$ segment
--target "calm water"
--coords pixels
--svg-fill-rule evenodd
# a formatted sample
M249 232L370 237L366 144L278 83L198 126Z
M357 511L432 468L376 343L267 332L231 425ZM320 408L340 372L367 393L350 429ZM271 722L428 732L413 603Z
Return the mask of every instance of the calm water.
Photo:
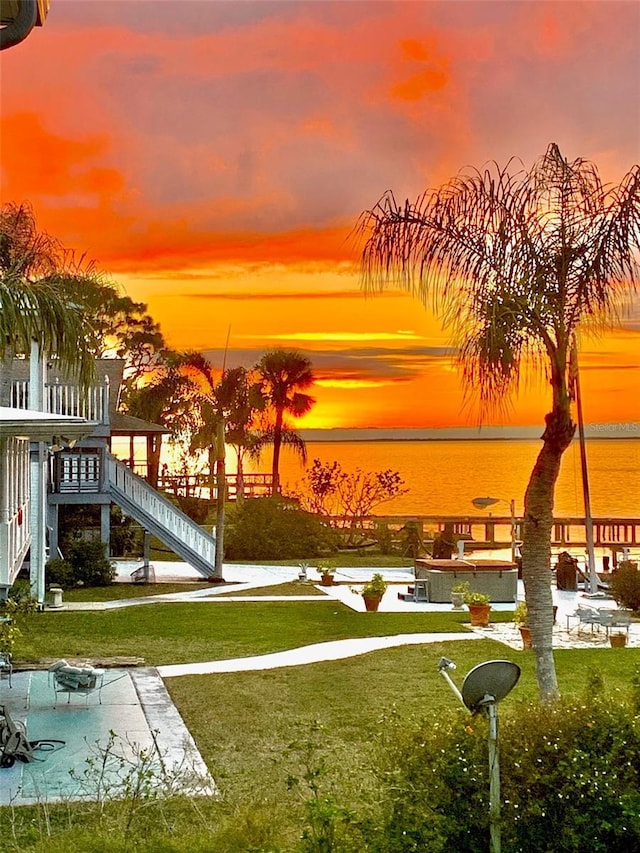
M516 500L516 513L521 514L525 489L540 445L539 441L408 441L311 443L307 445L309 465L315 457L327 463L337 459L345 471L352 471L359 466L363 471L397 470L404 479L408 493L380 506L376 514L395 514L448 515L481 513L470 504L475 496L490 496ZM640 517L640 439L619 440L595 439L587 442L592 512L594 516ZM555 515L583 515L579 445L576 440L565 454L556 493ZM304 470L299 461L284 448L281 461L281 481L292 486L302 477ZM495 514L508 514L508 504L498 504L491 510ZM270 461L266 453L259 469L268 470Z

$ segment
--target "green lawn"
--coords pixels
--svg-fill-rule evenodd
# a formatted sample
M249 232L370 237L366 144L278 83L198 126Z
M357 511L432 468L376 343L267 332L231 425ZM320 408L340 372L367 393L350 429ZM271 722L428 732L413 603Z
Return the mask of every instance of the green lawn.
M16 648L15 660L71 656L76 657L139 655L150 665L221 659L279 651L318 642L348 638L402 633L465 630L463 623L469 619L465 612L427 613L358 613L332 600L313 602L274 602L218 603L214 602L147 604L108 611L44 612L33 616ZM512 617L506 612L495 616L506 621Z
M146 584L116 583L101 587L83 587L65 590L63 599L70 602L107 601L144 597L166 594L192 591L211 587L211 583L164 583Z

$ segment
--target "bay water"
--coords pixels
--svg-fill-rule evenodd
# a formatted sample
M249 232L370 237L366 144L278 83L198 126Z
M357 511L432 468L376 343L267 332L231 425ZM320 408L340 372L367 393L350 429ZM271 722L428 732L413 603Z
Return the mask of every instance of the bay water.
M479 440L391 441L341 441L311 442L307 444L308 466L317 458L324 462L338 461L344 470L382 471L389 469L400 472L407 492L377 507L373 512L378 515L410 514L421 515L481 515L489 510L495 515L509 515L509 500L515 499L516 515L522 514L525 489L541 444L540 440ZM589 439L586 443L592 511L594 517L640 518L640 438L628 439ZM575 440L564 455L556 492L554 514L558 516L584 516L579 442ZM280 471L283 486L297 487L306 469L288 448L283 448ZM485 511L474 509L472 499L485 496L500 498L502 502ZM268 470L270 460L267 452L257 469Z

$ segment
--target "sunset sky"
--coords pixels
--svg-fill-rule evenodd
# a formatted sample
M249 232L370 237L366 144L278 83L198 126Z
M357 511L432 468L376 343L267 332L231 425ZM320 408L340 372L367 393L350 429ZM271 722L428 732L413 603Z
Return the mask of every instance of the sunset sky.
M390 188L398 199L413 198L467 166L517 157L528 167L554 141L566 157L594 159L605 181L618 182L637 160L640 147L640 5L636 2L456 2L349 2L256 2L249 0L53 0L46 25L0 57L2 202L31 202L40 227L96 261L133 299L145 301L173 349L201 349L218 365L229 334L228 366L255 363L268 348L298 348L311 357L318 380L313 392L318 403L300 427L444 427L476 423L464 406L461 386L439 323L407 295L390 289L381 297L365 298L359 285L357 247L348 238L359 215ZM605 339L584 342L581 360L586 419L592 422L640 422L640 309L637 305ZM511 412L494 417L494 423L541 424L549 402L543 389L527 389Z

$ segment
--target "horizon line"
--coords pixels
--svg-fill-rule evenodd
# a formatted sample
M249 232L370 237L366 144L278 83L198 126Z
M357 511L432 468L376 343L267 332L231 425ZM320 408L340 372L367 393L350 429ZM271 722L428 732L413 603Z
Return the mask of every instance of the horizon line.
M467 440L539 440L545 427L536 425L522 426L509 426L463 427L354 427L302 428L297 430L304 441L408 441ZM599 422L585 425L586 438L597 439L640 439L640 423L634 421L609 423ZM578 438L577 431L574 440Z

